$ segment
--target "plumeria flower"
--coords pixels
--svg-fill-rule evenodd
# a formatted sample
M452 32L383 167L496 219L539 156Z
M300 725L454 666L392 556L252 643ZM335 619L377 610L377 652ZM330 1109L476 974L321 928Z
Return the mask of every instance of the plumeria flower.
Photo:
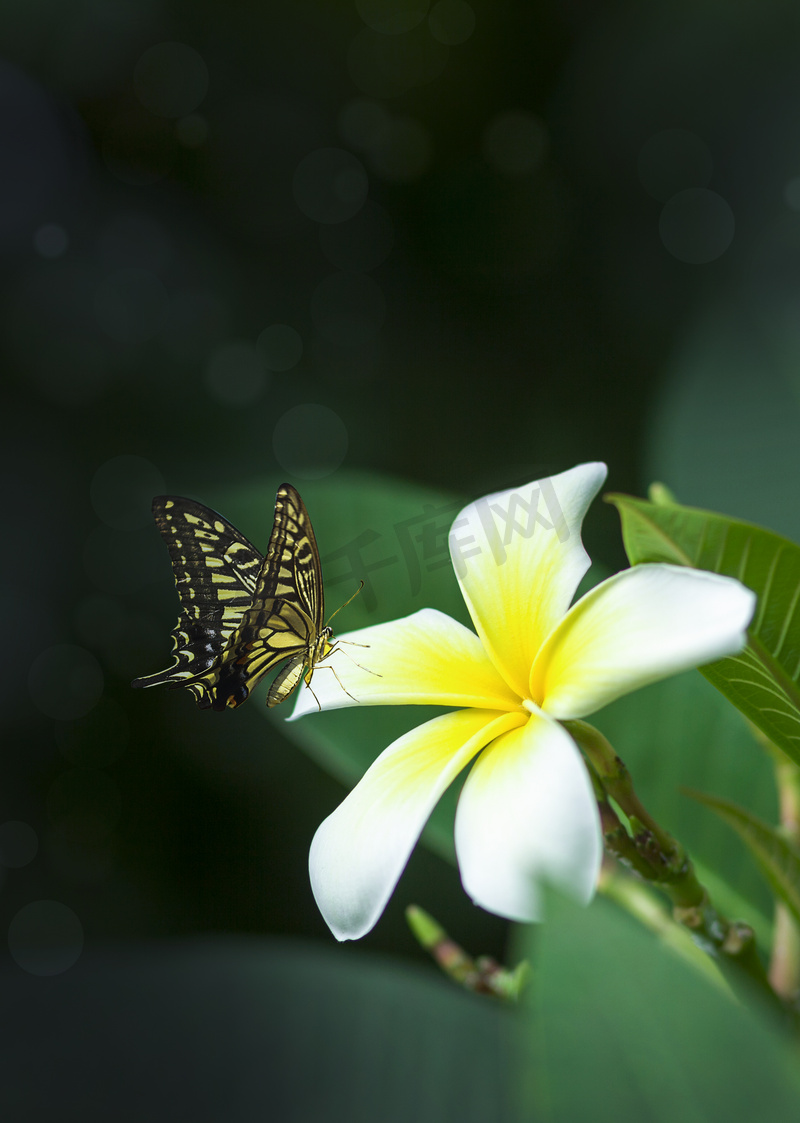
M624 694L675 673L741 651L755 604L755 595L733 579L672 565L642 565L612 576L569 607L590 562L579 537L584 514L605 479L606 465L593 463L470 503L454 522L449 541L451 558L475 631L433 608L340 637L366 647L357 664L339 648L329 659L337 675L316 673L312 687L322 709L359 705L413 704L459 707L412 730L384 749L345 800L318 828L310 852L310 877L316 901L333 934L340 940L362 937L377 922L437 801L460 772L473 761L459 798L455 824L455 845L462 882L472 901L501 916L522 921L541 919L544 885L555 885L585 903L594 892L602 851L599 817L591 781L577 745L561 723L588 716ZM317 711L317 700L304 689L292 718Z

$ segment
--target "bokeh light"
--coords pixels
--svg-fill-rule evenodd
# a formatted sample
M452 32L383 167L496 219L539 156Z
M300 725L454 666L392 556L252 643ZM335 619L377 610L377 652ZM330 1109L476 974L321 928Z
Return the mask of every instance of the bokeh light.
M251 404L261 397L267 385L267 377L263 363L255 346L244 340L232 340L214 350L206 364L205 379L208 390L215 399L229 406L239 407Z
M366 98L356 98L346 103L339 113L338 124L340 134L347 144L358 150L371 150L378 144L390 121L390 116L385 106L380 102Z
M795 177L788 182L784 189L784 198L788 206L794 210L800 210L800 177Z
M66 252L69 242L67 233L62 226L54 223L48 223L38 228L34 235L34 245L37 252L41 257L50 259L59 257Z
M81 955L84 939L82 926L75 912L67 906L55 900L40 900L22 907L12 919L8 931L8 946L13 959L24 971L37 976L54 976L62 973L74 965Z
M273 434L273 448L277 461L286 472L299 479L312 480L329 476L343 463L349 443L347 428L339 415L329 407L317 404L303 404L286 411L276 424Z
M704 264L714 261L724 254L733 240L735 229L735 222L732 210L724 199L713 191L702 189L689 189L678 193L665 204L659 219L659 231L663 245L678 260L691 264Z
M431 10L428 20L431 33L438 41L448 45L459 45L466 42L474 32L476 20L473 8L463 0L438 0Z
M337 223L347 220L357 213L367 196L368 182L366 173L360 161L350 153L338 148L323 148L309 154L299 163L293 178L294 198L301 211L316 222L325 223Z

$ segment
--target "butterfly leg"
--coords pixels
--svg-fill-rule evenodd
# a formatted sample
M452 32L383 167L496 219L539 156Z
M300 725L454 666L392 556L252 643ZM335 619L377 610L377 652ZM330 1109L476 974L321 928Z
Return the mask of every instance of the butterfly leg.
M355 659L346 652L341 652L360 669L377 677L383 677L380 673L376 672L357 663ZM336 642L335 649L337 649L343 644L367 648L371 645L358 644L351 641L337 640Z
M328 664L320 664L315 668L318 670L326 669L331 671L336 679L337 682L345 694L347 694L352 700L358 704L361 702L347 690L342 683L334 667ZM309 685L308 690L312 689Z
M309 684L307 684L307 688L312 694L318 707L318 712L322 709L318 699L315 693Z

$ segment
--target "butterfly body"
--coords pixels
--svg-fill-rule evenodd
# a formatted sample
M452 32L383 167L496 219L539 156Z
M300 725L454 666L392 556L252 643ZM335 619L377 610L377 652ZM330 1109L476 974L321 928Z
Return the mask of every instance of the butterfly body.
M173 688L186 687L193 693L199 707L219 711L241 705L261 678L281 663L285 663L269 689L267 706L275 706L290 695L302 677L309 686L315 666L334 649L332 629L324 624L324 597L320 559L309 516L297 491L290 484L282 484L276 496L275 519L265 558L231 524L198 502L178 497L158 497L152 502L155 520L170 552L182 612L173 634L174 665L162 672L133 681L135 687L147 687L163 683Z
M302 676L306 684L310 688L314 667L334 649L332 628L326 626L317 637L306 657L297 654L280 670L270 687L267 699L267 706L277 705L292 693Z

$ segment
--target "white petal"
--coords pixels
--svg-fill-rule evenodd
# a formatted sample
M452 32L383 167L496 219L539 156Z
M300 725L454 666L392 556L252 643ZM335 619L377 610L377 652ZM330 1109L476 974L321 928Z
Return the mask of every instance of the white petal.
M311 845L309 868L313 893L324 918L338 940L359 938L372 928L384 909L431 811L450 783L486 742L525 718L520 714L504 714L475 710L463 710L437 717L398 739L381 754L346 799L320 826Z
M468 776L458 804L455 829L456 849L464 888L475 903L496 914L523 922L542 919L544 885L556 886L585 904L594 892L602 854L602 846L598 812L589 776L577 747L562 727L544 716L532 715L526 725L498 737L479 757Z
M531 678L531 696L547 713L562 719L585 717L626 693L685 669L706 664L742 650L756 601L755 594L734 579L679 566L648 564L628 569L596 587L575 604L545 644L533 668Z
M449 542L454 567L477 632L504 677L524 696L527 692L529 672L538 649L567 610L579 582L590 563L580 539L581 524L587 508L605 479L606 467L602 463L584 464L561 474L482 498L464 509L453 524Z
M405 618L352 632L337 639L337 649L315 668L310 690L301 686L292 719L309 713L355 705L416 704L455 706L474 706L486 709L519 709L520 701L500 676L474 633L447 615L432 609L424 609Z

